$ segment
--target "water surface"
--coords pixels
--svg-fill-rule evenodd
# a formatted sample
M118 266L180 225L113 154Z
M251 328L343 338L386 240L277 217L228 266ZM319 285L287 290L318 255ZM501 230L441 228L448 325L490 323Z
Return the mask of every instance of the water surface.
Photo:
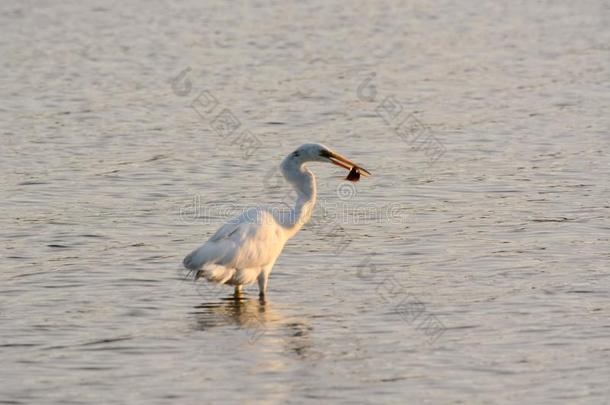
M610 394L609 249L610 9L605 1L475 2L357 2L329 4L318 0L289 5L279 2L57 2L29 1L0 4L1 215L0 220L0 402L14 404L51 403L157 404L176 403L507 403L522 402L607 403ZM243 207L260 203L283 207L293 197L275 170L281 158L303 142L323 142L371 170L375 175L351 187L340 179L346 174L329 165L312 166L318 177L319 205L312 223L287 245L271 276L269 302L258 302L256 286L235 300L230 290L182 280L181 259ZM225 109L241 123L238 132L229 136L216 118Z

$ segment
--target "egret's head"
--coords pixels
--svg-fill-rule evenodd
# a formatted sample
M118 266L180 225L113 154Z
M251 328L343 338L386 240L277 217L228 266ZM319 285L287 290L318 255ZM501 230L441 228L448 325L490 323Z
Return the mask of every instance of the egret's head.
M370 175L370 172L346 158L331 150L327 147L321 144L303 144L288 156L293 159L302 163L310 161L328 162L351 171L355 171L365 176Z

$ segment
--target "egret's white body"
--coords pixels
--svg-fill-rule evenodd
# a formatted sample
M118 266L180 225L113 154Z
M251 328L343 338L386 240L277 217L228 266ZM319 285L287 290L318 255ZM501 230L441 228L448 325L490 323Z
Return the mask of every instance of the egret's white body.
M250 208L221 227L208 241L185 257L183 263L186 268L196 272L196 278L201 276L212 282L235 286L236 292L244 285L252 284L257 280L261 297L266 294L269 275L286 242L295 235L311 217L316 200L316 182L313 174L304 164L308 162L329 162L348 169L355 167L367 174L368 172L347 159L318 144L304 144L283 160L280 167L283 175L297 192L297 197L294 208L287 212L283 212L262 208Z

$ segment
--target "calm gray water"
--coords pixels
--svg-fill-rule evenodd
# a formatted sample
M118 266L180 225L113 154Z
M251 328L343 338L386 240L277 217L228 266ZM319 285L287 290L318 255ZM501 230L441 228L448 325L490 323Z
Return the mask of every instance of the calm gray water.
M206 404L363 403L610 403L609 237L610 233L610 7L607 1L438 1L329 3L319 0L288 4L278 1L70 1L58 2L29 0L0 3L0 205L0 403ZM345 173L329 165L311 166L318 176L319 205L313 222L287 245L271 276L269 302L259 303L255 285L236 301L231 290L183 280L180 260L241 208L259 203L283 207L293 197L275 170L282 157L304 142L322 142L369 168L375 176L352 185L341 180Z

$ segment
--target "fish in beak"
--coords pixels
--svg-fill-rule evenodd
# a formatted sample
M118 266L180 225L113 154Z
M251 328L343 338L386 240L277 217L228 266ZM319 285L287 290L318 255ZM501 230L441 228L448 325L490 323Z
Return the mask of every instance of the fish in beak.
M358 165L346 158L337 153L330 151L324 151L322 155L328 159L333 164L351 171L345 179L351 181L358 181L361 175L366 176L372 175L369 171Z

